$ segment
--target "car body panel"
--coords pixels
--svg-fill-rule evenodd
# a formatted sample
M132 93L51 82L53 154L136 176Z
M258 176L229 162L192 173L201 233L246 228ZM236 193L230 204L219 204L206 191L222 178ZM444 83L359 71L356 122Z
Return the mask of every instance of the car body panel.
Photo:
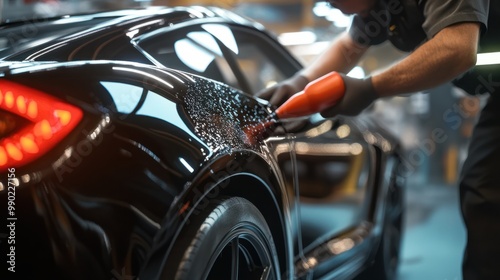
M15 35L11 35L13 31L0 29L0 36L17 38L7 50L0 54L3 60L20 61L65 61L98 59L131 61L178 69L205 76L239 88L248 93L254 93L275 79L280 80L292 75L301 67L299 62L277 43L274 37L259 25L227 11L216 9L180 7L154 10L146 14L134 11L130 16L113 18L103 21L108 14L91 19L81 16L68 24L70 28L78 28L80 22L96 20L96 27L73 34L64 34L55 38L36 33L35 37L22 31L33 23L18 26ZM205 55L209 70L203 71L193 65L200 64L200 55ZM197 57L196 62L173 60L177 56L181 58ZM207 38L217 46L207 47L205 42L196 42ZM174 46L181 46L176 49L185 52L181 53L173 52ZM33 46L38 40L47 42ZM174 56L165 53L165 49L169 50ZM157 44L165 42L165 46ZM266 63L267 59L274 63ZM248 71L249 67L253 67L252 71ZM276 63L282 66L276 68ZM12 54L12 49L17 50Z
M232 176L251 177L261 182L261 190L271 192L279 225L289 223L286 213L291 213L290 193L285 189L273 189L278 183L279 171L267 168L273 160L268 153L246 143L243 128L260 120L269 114L267 106L247 97L242 93L218 83L175 71L167 71L139 64L104 62L70 63L55 63L15 68L11 71L4 71L3 79L26 85L51 94L85 109L85 116L74 133L68 137L62 145L26 167L16 169L16 175L22 179L17 193L31 190L31 199L37 202L37 211L43 213L44 221L50 232L46 237L52 246L58 266L68 268L68 273L81 271L81 265L103 266L102 259L113 260L119 266L129 266L139 255L124 252L141 252L141 256L155 247L153 241L160 232L163 239L173 239L177 223L186 223L187 218L201 208L206 195L214 192L233 191L229 185L239 181ZM286 229L294 226L279 228L285 240L291 240ZM114 231L123 234L123 241L112 237ZM95 240L96 246L83 247L88 240ZM267 165L250 165L249 157L254 162L261 161ZM87 251L92 249L107 248L106 252ZM246 105L252 110L242 111L237 109ZM169 92L165 90L164 84L172 85ZM58 259L57 255L75 257ZM75 91L73 84L83 85ZM19 231L29 231L20 226ZM110 218L117 223L109 223ZM5 180L3 186L9 185Z

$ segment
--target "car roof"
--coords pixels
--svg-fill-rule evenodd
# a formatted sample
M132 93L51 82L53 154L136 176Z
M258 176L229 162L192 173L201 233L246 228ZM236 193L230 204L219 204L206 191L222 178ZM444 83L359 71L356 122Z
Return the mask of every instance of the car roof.
M177 7L153 7L94 13L64 16L44 19L35 19L27 21L10 22L0 25L0 59L11 60L17 57L26 57L31 53L36 53L54 45L58 42L80 41L86 37L95 37L105 33L115 32L115 34L127 34L127 36L132 37L128 32L133 29L133 36L139 36L148 32L182 23L195 22L200 20L232 23L250 26L265 31L263 26L249 19L222 8L210 6L179 6Z
M139 19L144 19L161 17L168 20L174 20L179 19L179 13L185 13L185 19L218 18L231 22L237 22L241 24L255 23L250 19L223 8L212 6L178 6L174 7L162 6L151 6L149 7L99 12L76 14L45 18L36 18L24 20L4 22L0 24L0 30L21 26L27 27L27 25L33 26L45 23L68 24L73 22L90 21L98 21L99 19L116 20L125 23L129 21L135 21ZM104 25L112 25L118 22L109 22Z

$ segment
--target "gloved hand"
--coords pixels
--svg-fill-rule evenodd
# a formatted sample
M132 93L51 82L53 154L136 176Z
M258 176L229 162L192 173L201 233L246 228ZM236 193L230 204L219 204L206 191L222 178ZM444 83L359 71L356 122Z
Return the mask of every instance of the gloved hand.
M273 86L263 90L257 93L256 96L263 99L269 100L270 104L278 106L284 103L289 97L298 92L303 90L309 82L307 78L299 73Z
M269 100L270 104L275 106L279 106L284 103L287 99L296 93L302 91L309 82L307 78L299 73L298 73L293 76L273 86L263 90L257 93L256 96L264 99ZM300 120L290 121L284 123L278 127L274 131L274 135L282 135L288 133L300 132L306 125L308 121L304 119Z
M343 74L340 74L344 81L345 85L345 93L342 99L333 107L321 112L321 115L326 118L338 115L354 116L357 115L370 105L379 97L374 88L370 77L365 79L360 79L349 77Z
M297 119L299 120L288 121L284 122L273 131L273 135L284 135L288 133L299 133L305 130L305 129L309 123L309 119Z

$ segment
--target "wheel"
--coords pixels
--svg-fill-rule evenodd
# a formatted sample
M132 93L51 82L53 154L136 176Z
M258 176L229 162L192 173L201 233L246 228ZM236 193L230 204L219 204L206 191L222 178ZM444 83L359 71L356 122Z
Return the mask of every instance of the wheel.
M235 197L227 199L212 201L201 212L190 217L189 224L181 233L179 239L174 246L164 279L190 280L205 279L279 279L280 271L276 249L271 232L263 216L257 208L246 199Z
M399 262L403 223L403 216L404 212L402 203L403 199L402 189L397 186L392 186L388 194L381 240L372 264L358 277L355 279L360 280L391 280L395 279Z

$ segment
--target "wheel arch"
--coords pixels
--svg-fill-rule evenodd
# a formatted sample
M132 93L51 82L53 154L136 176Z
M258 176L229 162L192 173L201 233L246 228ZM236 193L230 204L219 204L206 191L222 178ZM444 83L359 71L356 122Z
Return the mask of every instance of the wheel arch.
M142 270L141 274L149 279L161 279L161 271L168 268L168 262L173 244L176 242L182 229L188 226L191 218L198 214L209 204L210 200L222 197L242 197L249 201L257 207L264 217L271 231L278 254L280 269L282 274L288 271L293 271L293 234L290 230L290 222L291 200L288 191L270 163L260 155L250 152L221 156L196 176L196 179L186 185L182 195L172 205L163 222L163 226L157 235L154 247Z
M290 228L291 225L289 220L293 199L290 198L291 193L284 185L282 180L266 159L257 154L251 153L243 153L229 158L221 158L218 163L213 164L208 176L218 183L211 185L205 181L196 184L191 191L205 194L197 200L197 205L203 204L203 200L219 197L241 197L246 199L258 208L264 217L272 233L278 254L281 272L293 271L293 234Z
M281 197L275 197L273 193L273 189L260 179L249 174L237 174L229 178L231 181L228 186L221 191L221 196L238 197L245 198L258 208L264 217L272 233L278 254L281 272L283 273L290 270L293 267L290 261L293 260L292 244L289 244L289 235L286 224L286 206L280 205ZM285 251L285 254L280 253Z

